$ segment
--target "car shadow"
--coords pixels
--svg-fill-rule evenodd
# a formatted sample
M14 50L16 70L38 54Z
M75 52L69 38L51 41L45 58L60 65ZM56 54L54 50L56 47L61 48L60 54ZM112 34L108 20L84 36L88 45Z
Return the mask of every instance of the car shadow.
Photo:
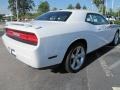
M92 52L88 54L87 55L84 66L83 66L81 70L85 69L85 68L95 61L99 59L98 58L102 57L104 55L116 47L109 45L111 44L108 45L107 45ZM56 66L56 67L51 69L51 72L56 73L66 74L67 73L61 65L60 65ZM119 40L119 44L120 46L120 42Z

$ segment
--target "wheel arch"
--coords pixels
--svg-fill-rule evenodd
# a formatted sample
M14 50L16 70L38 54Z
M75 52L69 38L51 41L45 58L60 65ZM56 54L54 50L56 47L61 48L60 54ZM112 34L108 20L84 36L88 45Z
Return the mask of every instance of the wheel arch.
M120 29L118 29L117 32L120 33Z
M73 45L77 43L82 43L84 46L86 53L87 51L87 47L88 49L87 42L85 39L78 39L74 41L69 45L69 46L66 51L64 55L62 63L63 62L64 62L67 54Z
M120 35L120 29L117 29L115 33L115 34L118 33L119 33L119 37Z
M117 29L116 32L120 33L120 29Z

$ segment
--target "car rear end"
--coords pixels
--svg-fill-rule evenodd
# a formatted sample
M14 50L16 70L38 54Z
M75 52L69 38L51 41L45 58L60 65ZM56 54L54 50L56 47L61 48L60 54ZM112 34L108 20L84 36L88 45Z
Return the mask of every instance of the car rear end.
M49 12L42 15L36 18L36 19L29 23L15 22L7 23L6 28L6 32L2 38L5 45L9 52L18 59L26 64L35 68L40 68L49 66L61 63L62 61L62 59L60 57L59 52L61 55L60 51L61 47L60 44L61 36L59 35L63 34L63 32L56 28L60 28L65 26L67 29L66 23L68 23L71 17L72 13L71 11L56 11L52 12ZM63 54L62 56L64 56Z
M35 68L40 68L40 55L38 58L38 51L40 40L39 41L39 36L36 31L35 28L28 24L20 23L8 23L10 24L6 26L5 29L5 33L2 38L3 41L5 46L9 52L10 53L14 56L19 60Z

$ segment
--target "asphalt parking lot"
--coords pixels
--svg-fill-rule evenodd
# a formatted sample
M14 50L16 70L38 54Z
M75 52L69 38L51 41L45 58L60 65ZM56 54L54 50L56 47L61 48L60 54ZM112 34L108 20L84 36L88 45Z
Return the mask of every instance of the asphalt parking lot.
M54 69L41 70L32 68L22 63L9 54L6 50L2 42L1 37L3 34L2 30L1 32L0 30L0 90L120 90L120 45L119 45L115 47L108 46L104 46L104 47L91 53L87 56L86 63L84 67L79 73L74 74L63 72L65 71L60 68L62 67L57 67Z

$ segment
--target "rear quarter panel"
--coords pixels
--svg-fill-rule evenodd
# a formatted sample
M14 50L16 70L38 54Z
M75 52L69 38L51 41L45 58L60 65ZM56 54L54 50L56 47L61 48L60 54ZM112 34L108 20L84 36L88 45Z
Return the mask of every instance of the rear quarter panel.
M57 55L58 57L52 61L52 60L50 61L54 63L58 63L62 62L62 61L67 50L70 45L75 41L79 39L85 39L87 42L87 53L88 53L96 49L100 46L101 42L101 40L96 36L96 32L94 32L95 28L91 25L83 22L77 23L77 22L75 23L68 23L61 26L60 24L60 26L56 26L53 28L54 27L49 27L49 29L46 28L47 30L43 32L42 33L42 29L39 33L40 35L40 46L42 50L41 51L45 54L41 54L45 56L42 57L46 57L47 60L48 58L49 57Z

